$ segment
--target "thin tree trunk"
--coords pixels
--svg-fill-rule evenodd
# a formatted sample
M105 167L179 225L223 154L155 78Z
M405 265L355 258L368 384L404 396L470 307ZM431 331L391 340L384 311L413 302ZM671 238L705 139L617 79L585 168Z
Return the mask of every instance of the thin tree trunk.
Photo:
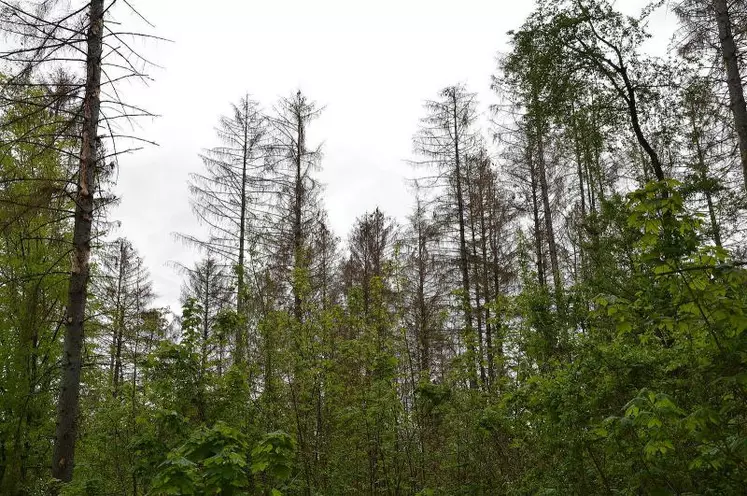
M133 372L132 381L131 404L131 427L133 437L136 433L137 399L137 385L138 363L138 352L140 333L142 322L141 295L139 281L136 284L136 320L139 324L135 331L133 353ZM137 475L134 471L132 474L132 482L133 496L138 496L138 486ZM137 273L141 274L141 261L138 259Z
M714 242L718 247L722 247L722 242L721 238L720 227L717 221L716 213L715 208L710 190L706 190L705 193L709 215L710 224Z
M585 190L592 188L589 179L585 177L584 172L589 169L584 162L588 156L582 152L581 140L577 117L574 113L573 122L573 128L574 146L577 165L577 171L579 183L579 189L581 213L581 220L577 226L578 246L578 256L579 260L577 269L576 280L577 282L585 277L586 269L586 258L584 250L584 225L586 224L587 208L585 196ZM587 183L585 188L585 180Z
M542 246L542 231L540 217L540 212L538 194L538 189L537 168L533 159L530 144L527 156L528 163L530 170L532 204L533 224L534 231L535 252L538 282L541 287L546 287L547 283L544 264L545 264Z
M582 219L586 217L586 204L584 186L584 166L582 162L582 157L579 134L578 126L576 117L574 115L573 120L573 125L574 147L577 166L577 171L579 183L580 205Z
M489 361L489 365L491 373L491 384L494 384L496 376L500 379L503 375L503 347L502 326L501 322L497 318L492 329L491 339L488 343ZM497 298L501 291L500 284L499 255L497 226L494 226L495 234L490 240L494 240L491 247L493 262L493 279L494 293ZM499 361L496 366L494 356L498 356ZM496 318L498 314L496 310Z
M118 327L115 352L115 363L113 379L113 396L118 397L121 381L121 377L123 373L122 360L121 358L123 342L123 329L119 324Z
M237 312L241 317L245 310L244 300L246 291L244 277L246 224L247 208L247 170L249 154L248 130L249 124L249 119L248 112L249 108L248 95L246 95L244 102L243 127L244 134L243 138L242 149L243 154L242 159L241 200L238 262L237 273ZM234 363L239 364L243 363L245 352L243 326L239 325L236 330L235 341L235 350Z
M606 64L612 66L614 71L623 80L624 88L619 88L618 92L628 108L628 115L636 138L639 144L649 157L650 163L657 181L663 181L667 178L664 173L661 161L657 153L644 134L640 124L638 103L637 102L636 87L630 79L627 67L623 59L622 53L618 48L614 48L617 58L617 65L605 59ZM604 43L609 43L598 35L591 24L592 30L597 38ZM603 62L598 62L600 66L604 67L603 71L607 73L608 69ZM614 78L615 77L608 73L609 77Z
M486 354L488 385L490 388L494 379L494 362L492 340L492 325L490 321L490 307L489 303L493 300L490 290L490 286L488 274L487 240L488 236L486 221L486 203L492 201L492 199L485 200L484 181L489 181L490 175L490 171L485 171L486 174L481 175L478 185L478 193L480 200L480 209L479 213L480 219L481 243L482 267L482 279L484 291L484 307Z
M587 155L584 166L584 171L588 179L587 195L588 203L590 211L596 211L596 195L594 184L595 175L597 175L594 171L596 168L596 163L593 170L589 161L590 159L588 149L586 155ZM597 187L600 192L600 197L603 197L603 188L601 179L597 178ZM596 160L597 164L598 160Z
M475 296L476 319L477 331L477 346L478 354L477 358L481 382L484 386L487 383L485 365L484 367L483 327L483 309L481 289L481 282L477 246L474 206L475 200L470 183L468 183L468 195L471 201L469 217L471 244L471 253L473 261ZM485 263L483 258L482 263Z
M118 395L120 382L119 380L122 368L122 363L121 358L125 313L122 300L123 292L123 285L125 274L126 246L124 240L120 240L119 255L119 267L117 289L116 314L114 326L112 364L112 394L115 399Z
M694 119L695 113L695 109L691 109L691 122L693 130L693 139L696 149L698 164L698 175L700 180L705 186L703 190L706 199L711 227L711 232L714 242L718 248L722 246L720 227L718 223L712 196L711 189L707 184L708 174L708 170L705 161L705 154L701 142L701 137Z
M739 65L737 48L734 40L728 4L727 0L713 0L713 5L717 22L722 54L726 69L731 108L737 133L745 188L747 189L747 105L745 100Z
M562 304L562 292L563 290L558 260L557 247L552 220L552 215L549 197L549 191L544 153L544 145L541 130L538 130L537 141L537 162L541 196L544 211L545 225L553 281L557 310L560 311Z
M425 246L426 240L423 231L422 218L418 218L418 275L417 298L417 312L419 323L417 327L419 334L418 336L420 344L420 376L425 375L430 381L430 343L428 333L428 327L425 296L426 262L427 251Z
M87 38L86 81L83 105L83 115L77 195L74 221L72 267L69 286L65 336L62 363L61 387L57 410L57 422L52 463L52 477L67 482L73 479L74 457L78 425L81 361L84 333L84 325L87 291L89 276L90 243L93 218L97 152L97 138L100 104L101 66L104 19L104 0L91 0Z
M462 303L465 321L465 330L466 344L470 359L468 363L469 369L468 373L470 388L475 389L477 385L475 364L474 362L476 353L474 341L470 297L470 286L468 260L465 232L464 205L462 188L460 143L459 139L457 107L456 90L451 92L454 142L455 177L459 231L459 247L463 289Z
M600 152L600 145L597 135L592 138L590 136L583 140L584 164L587 181L587 192L589 211L596 211L596 200L597 196L604 201L604 184L603 186ZM582 135L586 135L586 129L590 129L594 130L598 129L596 110L592 110L590 116L590 121L581 132ZM594 101L592 96L592 105L594 105Z
M209 322L211 301L210 300L210 282L213 266L208 259L205 264L205 269L204 273L205 281L203 307L201 350L199 377L199 383L197 393L197 409L198 415L201 420L205 420L206 416L205 385L205 376L207 372L209 359L209 347L210 327Z
M304 127L300 107L296 111L297 127L297 135L295 165L294 205L293 228L294 268L293 298L294 296L294 316L297 322L301 324L302 318L302 303L299 285L299 281L295 280L299 275L297 271L303 267L303 257L302 250L303 246L302 231L302 207L303 193L302 170L302 158L304 151ZM300 99L298 105L300 106Z
M206 373L208 358L208 345L210 326L209 327L210 307L210 282L212 265L208 262L205 266L205 280L203 310L201 358L201 362L200 375L201 379Z

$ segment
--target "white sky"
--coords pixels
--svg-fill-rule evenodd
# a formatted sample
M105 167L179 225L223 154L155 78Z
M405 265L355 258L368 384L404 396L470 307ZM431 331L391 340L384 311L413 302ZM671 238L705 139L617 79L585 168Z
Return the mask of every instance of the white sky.
M412 157L411 139L422 113L422 103L447 85L462 82L479 94L483 109L496 100L489 88L498 52L506 50L507 30L518 28L533 6L532 0L211 0L129 0L157 27L153 32L175 42L138 44L144 53L164 68L151 71L155 81L147 88L135 86L124 88L125 99L162 116L140 123L139 135L160 144L121 158L116 193L123 199L111 216L123 224L116 234L128 237L143 256L153 278L159 305L170 305L177 313L181 276L166 264L172 260L190 265L200 253L174 240L172 232L197 233L200 229L190 209L187 188L187 174L201 170L200 150L217 144L213 129L219 117L247 91L269 109L277 98L299 89L326 108L321 118L312 125L310 140L324 141L321 181L326 184L325 203L334 232L344 240L355 218L377 206L401 221L409 212L413 200L403 180L413 174L405 160ZM643 5L643 0L624 0L625 7Z

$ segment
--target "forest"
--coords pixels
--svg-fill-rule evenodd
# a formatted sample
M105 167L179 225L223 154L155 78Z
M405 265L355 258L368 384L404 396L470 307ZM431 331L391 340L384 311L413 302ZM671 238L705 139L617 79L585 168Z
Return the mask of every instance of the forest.
M324 201L324 146L312 129L326 108L301 89L278 88L278 101L256 101L249 90L217 109L213 140L200 144L202 169L189 177L189 208L204 230L175 235L200 256L194 265L174 265L181 278L181 309L161 307L145 259L133 242L116 234L117 172L122 158L154 143L129 123L154 115L118 90L123 83L145 81L150 63L135 42L168 43L147 22L148 3L123 0L1 0L0 5L0 483L1 495L465 495L734 495L747 492L747 202L747 3L743 0L657 0L632 16L610 0L537 0L531 15L505 35L509 49L493 60L492 100L481 102L467 84L458 81L426 99L405 167L411 172L412 213L399 219L378 208L360 214L347 233L332 232ZM649 46L662 11L678 22L664 55L655 55Z

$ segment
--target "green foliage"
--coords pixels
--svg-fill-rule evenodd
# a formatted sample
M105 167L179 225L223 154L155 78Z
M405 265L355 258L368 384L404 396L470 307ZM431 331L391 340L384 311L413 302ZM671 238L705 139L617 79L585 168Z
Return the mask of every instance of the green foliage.
M530 491L594 491L601 486L623 492L736 494L744 479L745 434L737 425L745 417L743 372L746 347L743 317L747 304L744 294L745 271L733 265L724 249L704 244L700 238L701 221L687 212L676 182L648 184L610 211L611 219L624 219L622 230L608 232L615 244L629 244L630 272L604 272L605 279L616 273L616 284L598 284L608 290L597 295L584 333L574 337L573 359L533 373L503 404L506 413L519 409L521 422L512 426L533 448L527 455L544 469L526 471L523 487Z
M434 166L433 197L420 201L410 227L403 232L379 210L358 219L342 257L317 200L312 173L320 155L305 144L303 124L319 113L302 96L281 102L281 116L254 115L283 139L257 134L248 164L231 147L211 149L205 161L211 172L192 184L198 212L213 226L211 255L187 276L180 318L163 309L129 307L127 330L100 287L91 285L74 481L63 485L46 477L59 376L71 226L70 139L52 110L33 112L49 90L41 85L18 95L9 90L0 123L0 494L77 496L210 494L321 495L375 494L440 495L737 495L747 488L747 275L744 265L743 192L732 189L735 146L712 77L644 55L648 23L658 1L633 18L615 10L609 0L542 0L523 26L510 34L510 49L493 84L511 113L500 114L500 163L468 126L478 114L473 95L460 86L441 93L446 100L426 104L438 117L425 119L419 146ZM100 350L113 349L112 330L127 331L118 372ZM241 142L241 108L235 119L221 121L229 145ZM103 264L93 264L94 279L107 277ZM458 153L453 133L465 135Z
M248 449L248 441L242 433L222 422L218 422L211 428L202 428L193 433L186 442L166 455L166 460L160 465L152 486L152 495L220 494L245 494L250 486L247 455Z
M66 298L68 253L72 230L68 213L73 205L65 189L68 176L66 153L74 141L64 138L64 127L50 110L39 110L38 105L47 98L44 88L19 89L4 93L3 111L0 115L0 441L0 494L39 493L46 475L48 440L54 429L54 407L57 363L61 354L58 338L64 308L61 302ZM4 84L7 78L0 76L0 83Z
M263 483L271 486L281 484L287 480L291 475L294 467L293 460L296 449L296 444L294 439L287 433L281 431L277 431L264 435L251 452L251 471L255 474L261 474L263 477ZM273 487L272 494L280 494L278 490Z

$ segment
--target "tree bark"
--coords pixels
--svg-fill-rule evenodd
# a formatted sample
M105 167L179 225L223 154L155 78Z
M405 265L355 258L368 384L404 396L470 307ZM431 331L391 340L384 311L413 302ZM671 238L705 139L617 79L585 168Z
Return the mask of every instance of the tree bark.
M728 4L727 0L713 0L713 6L717 23L722 54L725 66L731 107L738 139L745 189L747 189L747 110L739 66L737 48L734 40Z
M100 106L101 67L104 19L104 0L91 0L87 38L86 81L83 105L83 115L77 195L74 221L72 267L69 286L65 336L62 363L61 387L57 410L57 422L52 467L52 477L67 482L73 479L74 457L78 425L81 361L84 333L84 323L89 273L90 245L93 217L97 154L97 136Z

